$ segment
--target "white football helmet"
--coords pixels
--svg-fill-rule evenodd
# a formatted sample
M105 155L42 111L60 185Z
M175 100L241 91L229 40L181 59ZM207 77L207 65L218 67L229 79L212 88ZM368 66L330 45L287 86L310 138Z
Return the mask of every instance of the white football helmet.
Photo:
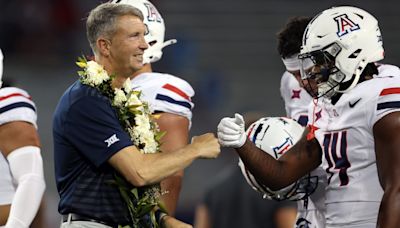
M384 59L384 52L382 38L378 23L374 16L363 10L355 7L347 6L341 6L328 9L314 17L308 25L304 33L301 50L299 57L303 63L307 63L311 59L315 64L314 69L320 69L316 73L308 67L302 67L301 71L303 79L307 79L312 78L316 80L318 85L318 92L317 97L324 96L329 97L338 92L343 93L348 91L353 88L358 83L360 76L367 64ZM340 85L343 85L343 89Z
M0 48L0 89L2 86L2 82L3 68L3 59L4 57L2 52Z
M172 39L164 42L165 30L164 20L161 15L158 11L156 7L150 2L146 0L113 0L112 3L127 4L139 9L142 13L144 17L144 23L147 28L145 39L149 47L145 50L143 58L143 63L152 63L157 61L161 59L163 53L162 49L167 46L176 43L177 41L176 39Z
M246 133L250 141L265 152L277 159L293 146L302 136L304 128L294 120L286 117L266 117L260 119L249 126ZM318 176L310 177L309 175L284 188L277 191L273 191L259 182L247 169L241 159L239 159L239 166L247 182L253 189L262 193L264 198L279 200L300 200L314 192L318 183Z

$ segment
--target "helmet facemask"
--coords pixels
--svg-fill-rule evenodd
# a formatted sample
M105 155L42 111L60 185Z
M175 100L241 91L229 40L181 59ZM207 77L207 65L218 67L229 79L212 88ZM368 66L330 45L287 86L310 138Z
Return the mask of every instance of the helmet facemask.
M300 63L301 67L300 68L301 77L303 81L303 86L314 98L318 98L322 96L329 97L333 96L338 91L340 83L344 82L345 76L336 66L335 61L336 57L342 49L337 43L334 43L320 50L317 50L299 55Z

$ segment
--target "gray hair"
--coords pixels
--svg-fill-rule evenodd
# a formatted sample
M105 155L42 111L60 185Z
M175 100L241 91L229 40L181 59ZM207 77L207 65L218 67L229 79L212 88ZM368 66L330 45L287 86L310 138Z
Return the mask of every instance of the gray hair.
M88 40L93 52L96 52L96 41L100 36L104 36L108 38L112 37L116 30L116 21L120 16L130 15L135 16L139 18L143 21L143 15L140 10L132 6L125 4L104 3L99 5L91 11L87 19L86 24L87 36Z

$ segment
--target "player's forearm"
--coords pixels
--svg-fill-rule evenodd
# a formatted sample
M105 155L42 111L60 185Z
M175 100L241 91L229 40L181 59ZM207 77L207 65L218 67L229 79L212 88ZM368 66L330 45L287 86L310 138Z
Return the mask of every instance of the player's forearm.
M161 187L163 194L161 198L163 203L167 210L168 214L174 216L176 209L179 197L180 189L181 191L182 177L183 171L179 171L178 173L169 177L165 179L161 182Z
M267 187L279 189L285 187L285 183L279 183L279 178L276 178L282 175L281 170L279 167L279 161L278 161L268 154L263 152L258 148L251 142L248 139L245 144L241 147L236 149L237 152L241 158L244 163L246 167L257 179L262 181Z
M11 208L9 217L5 228L22 228L29 227L35 216L38 210L42 196L43 196L45 188L45 184L43 178L38 176L29 176L23 181L19 183Z
M378 218L378 222L377 227L392 228L396 228L400 226L400 217L397 215L400 215L400 188L394 188L393 186L392 190L387 188L383 196L379 212Z
M12 175L14 180L17 184L17 189L12 202L9 217L6 224L6 228L22 228L29 227L38 210L45 188L45 184L43 172L42 158L40 154L40 148L32 146L26 146L17 149L10 153L7 158Z

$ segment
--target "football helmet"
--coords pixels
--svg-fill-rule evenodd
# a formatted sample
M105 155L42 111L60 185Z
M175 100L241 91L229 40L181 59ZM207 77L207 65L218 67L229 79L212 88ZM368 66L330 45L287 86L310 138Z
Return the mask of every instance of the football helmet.
M149 47L145 50L143 58L143 63L152 63L157 61L161 59L163 53L162 50L164 47L168 46L177 42L177 39L172 39L164 42L165 30L164 20L155 6L150 2L146 0L113 0L112 3L127 4L139 9L142 13L144 18L144 23L147 29L145 36L145 39Z
M330 97L338 92L342 93L346 92L355 87L359 80L360 76L367 64L384 59L384 52L382 38L378 23L374 16L367 12L359 8L348 6L341 6L328 9L319 14L310 21L303 35L302 45L299 57L302 63L306 63L312 60L315 65L312 67L309 66L301 67L302 80L313 79L317 82L318 91L315 95L315 97L325 96Z
M3 59L4 57L2 52L0 48L0 89L2 86L2 82L3 68Z
M260 149L277 159L293 146L302 136L304 128L293 119L282 117L264 117L250 125L246 133L250 141L251 141ZM307 175L294 183L286 187L276 191L274 191L265 186L256 179L245 166L241 159L239 159L239 166L241 171L247 182L253 189L262 193L264 198L279 200L298 200L303 199L315 191L318 183L318 177Z

